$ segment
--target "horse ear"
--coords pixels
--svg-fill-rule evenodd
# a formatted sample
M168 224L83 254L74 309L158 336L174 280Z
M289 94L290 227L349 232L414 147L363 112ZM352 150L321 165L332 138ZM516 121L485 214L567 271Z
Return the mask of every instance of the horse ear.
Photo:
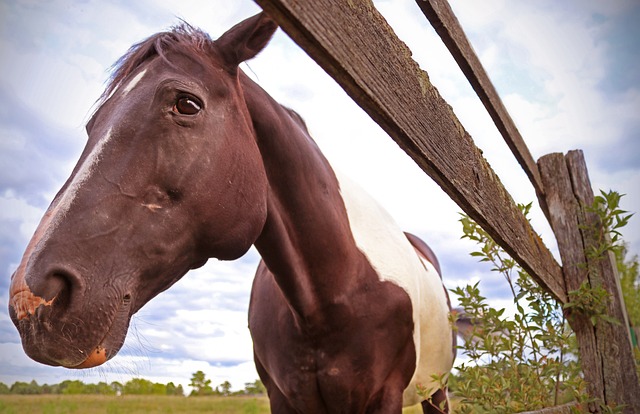
M276 22L262 12L237 24L226 32L219 38L215 42L222 57L226 64L233 68L237 67L241 62L252 58L258 54L267 44L278 27Z

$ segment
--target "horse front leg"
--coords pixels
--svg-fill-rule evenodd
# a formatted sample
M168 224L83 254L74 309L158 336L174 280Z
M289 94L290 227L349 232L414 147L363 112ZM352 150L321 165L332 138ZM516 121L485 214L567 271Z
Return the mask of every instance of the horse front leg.
M402 392L395 392L387 389L382 391L379 398L374 402L368 406L365 412L367 414L401 414L403 405Z
M273 414L295 414L299 411L294 410L287 399L271 379L269 375L254 351L254 360L258 374L265 387L267 390L270 407L270 412Z
M424 414L445 414L450 412L450 404L448 398L447 387L437 390L431 397L429 400L421 401L422 409Z
M269 395L270 411L273 414L298 414L299 412L294 409L284 395L276 388L269 391Z

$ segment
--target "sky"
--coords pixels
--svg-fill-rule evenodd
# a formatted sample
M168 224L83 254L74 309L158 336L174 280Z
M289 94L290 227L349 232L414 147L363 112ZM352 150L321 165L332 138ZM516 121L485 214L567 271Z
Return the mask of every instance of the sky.
M228 379L235 390L258 378L252 360L251 340L247 327L247 309L252 279L259 257L254 249L235 262L210 261L205 267L194 271L142 308L134 317L122 352L102 367L79 371L40 365L26 357L7 311L9 279L47 206L70 173L86 141L84 126L105 86L111 65L134 43L185 20L216 38L235 23L261 10L251 1L194 1L0 0L0 265L0 382L31 381L50 384L73 378L88 382L125 382L134 377L187 386L192 373L202 369L215 386ZM552 152L583 149L594 189L623 192L622 209L640 212L640 25L639 0L572 0L562 1L453 0L449 1L535 159ZM420 236L433 247L441 263L447 288L481 281L480 287L494 307L508 307L513 300L505 281L469 255L475 245L461 238L460 209L286 34L279 30L265 50L242 68L280 102L298 111L305 119L314 138L333 165L355 179L389 210L403 228ZM456 64L413 0L380 0L374 2L460 119L517 203L536 201L534 190ZM558 257L551 231L535 202L531 222L553 253ZM640 218L622 230L632 255L640 253Z

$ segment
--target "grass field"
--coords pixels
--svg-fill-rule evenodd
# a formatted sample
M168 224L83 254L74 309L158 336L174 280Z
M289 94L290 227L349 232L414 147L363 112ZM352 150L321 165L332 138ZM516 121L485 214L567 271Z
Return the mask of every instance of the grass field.
M232 414L253 414L270 413L267 397L203 397L191 398L160 396L121 396L57 395L38 395L34 396L12 395L0 395L0 414L135 414L156 413L179 414L195 413ZM405 409L402 414L409 414L420 413L422 410Z
M198 413L252 414L269 413L267 397L205 397L191 398L160 396L123 396L53 395L23 396L19 395L2 395L0 399L0 414L66 414L70 413L85 414L131 414L160 413L175 414Z

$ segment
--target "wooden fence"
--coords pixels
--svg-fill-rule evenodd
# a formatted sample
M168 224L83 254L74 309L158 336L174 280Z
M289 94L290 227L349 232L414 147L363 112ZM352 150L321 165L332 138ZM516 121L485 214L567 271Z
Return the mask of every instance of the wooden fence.
M623 321L619 326L601 321L594 327L586 317L575 312L568 318L578 340L581 360L590 395L607 404L626 404L625 413L640 413L640 391L614 259L591 261L585 255L585 248L595 242L584 224L593 225L596 218L583 207L591 204L593 196L582 151L572 151L567 154L550 154L535 162L473 50L446 0L416 0L420 8L441 37L472 85L534 187L541 207L550 222L557 239L563 266L559 265L520 211L451 109L431 83L427 74L411 59L411 51L401 42L370 0L319 0L311 1L289 0L256 0L309 55L338 82L357 104L362 107L465 212L478 223L543 287L564 305L569 301L568 292L575 290L585 281L592 286L603 286L612 297L607 315ZM589 412L601 412L598 403L587 406Z

